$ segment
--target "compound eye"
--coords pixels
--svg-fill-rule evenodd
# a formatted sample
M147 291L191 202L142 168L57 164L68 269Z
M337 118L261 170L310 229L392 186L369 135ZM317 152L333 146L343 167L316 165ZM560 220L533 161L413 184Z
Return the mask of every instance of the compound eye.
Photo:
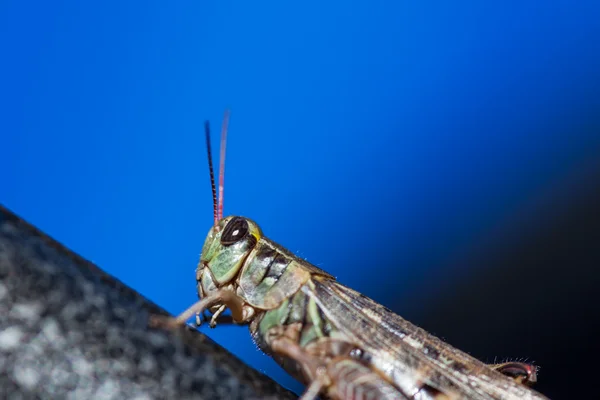
M235 217L230 221L228 222L224 229L220 239L222 245L227 246L234 244L245 238L249 234L249 229L247 221L241 217Z

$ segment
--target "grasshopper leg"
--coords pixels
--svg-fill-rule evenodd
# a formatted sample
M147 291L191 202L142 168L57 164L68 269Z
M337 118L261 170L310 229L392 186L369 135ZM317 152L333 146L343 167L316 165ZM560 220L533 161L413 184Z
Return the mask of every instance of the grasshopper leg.
M193 316L201 313L212 306L219 305L224 309L229 308L231 312L234 322L242 322L245 320L244 309L244 303L242 299L232 291L228 289L221 289L210 294L197 302L175 318L155 315L151 317L150 324L154 326L164 326L172 328L185 324L186 321ZM213 323L211 319L211 324Z
M279 336L272 339L270 344L271 350L276 354L294 360L302 369L306 375L311 377L312 380L307 389L300 398L302 400L315 400L319 394L329 383L328 379L325 372L326 370L325 365L309 354L298 344L289 338L284 336Z
M220 305L230 309L235 322L243 322L243 305L244 303L242 299L232 291L227 289L221 289L210 294L197 302L190 307L174 319L177 324L183 324L191 317L198 313L200 313L212 306L216 305Z
M221 314L225 311L226 307L227 306L223 305L212 315L209 325L211 328L215 328L217 324L217 320Z
M388 400L410 399L407 396L380 375L367 366L355 359L350 357L339 357L330 361L328 366L327 373L332 382L327 393L331 398L338 399L356 399L360 398ZM418 393L422 395L427 395L426 390ZM422 398L436 398L432 396ZM411 397L411 399L418 397Z
M381 376L357 360L349 356L342 356L331 359L326 359L309 353L298 344L288 337L281 336L271 339L270 346L272 351L276 354L293 360L300 365L307 379L310 383L300 400L314 400L320 392L334 399L345 399L366 398L390 400L407 398L395 387Z
M324 386L324 382L322 381L317 379L312 382L311 383L306 390L299 399L300 400L312 400L316 399L323 388Z
M534 365L521 362L506 362L504 363L487 365L491 368L513 379L518 383L526 385L531 386L537 382L537 367Z

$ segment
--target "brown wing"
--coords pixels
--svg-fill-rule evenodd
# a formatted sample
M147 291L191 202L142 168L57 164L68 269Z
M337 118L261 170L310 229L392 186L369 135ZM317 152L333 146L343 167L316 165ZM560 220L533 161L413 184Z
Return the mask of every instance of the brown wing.
M311 295L329 319L341 330L366 351L390 364L392 370L387 372L396 383L406 380L407 374L418 375L422 382L444 393L452 394L456 393L471 399L545 399L545 397L491 369L475 358L450 346L429 333L405 320L390 310L358 292L327 278L313 277L314 290L305 286L307 294Z

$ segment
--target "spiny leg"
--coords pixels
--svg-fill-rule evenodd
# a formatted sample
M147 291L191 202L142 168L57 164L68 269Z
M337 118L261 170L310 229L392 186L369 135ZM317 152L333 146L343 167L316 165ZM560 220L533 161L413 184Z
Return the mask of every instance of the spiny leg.
M513 379L518 383L526 385L531 386L537 382L537 367L534 365L521 362L506 362L498 364L493 364L487 365L491 368L503 374L504 375Z

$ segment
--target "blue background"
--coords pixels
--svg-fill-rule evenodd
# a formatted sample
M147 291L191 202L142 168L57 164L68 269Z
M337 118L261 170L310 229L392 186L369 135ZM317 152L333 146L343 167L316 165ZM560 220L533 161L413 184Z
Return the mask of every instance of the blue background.
M249 2L245 1L115 2L0 2L0 168L2 172L0 202L175 315L196 300L194 272L203 241L212 223L212 207L202 128L204 118L212 120L214 150L224 108L232 108L226 170L225 213L243 215L258 221L266 235L338 277L342 281L491 363L490 356L434 322L440 305L452 304L462 282L477 280L491 267L474 261L491 248L508 253L523 235L531 235L584 196L600 169L600 3L593 1L416 2L386 1L342 2ZM301 387L254 347L245 328L224 326L206 333L249 363L296 390ZM502 338L514 335L507 324L477 326L509 312L519 314L524 310L507 300L505 305L465 319L470 335L483 339L493 329ZM535 345L541 340L537 322L519 326L519 347L494 348L492 355L536 358ZM498 276L510 275L502 293L482 292L482 298L527 294L549 270L531 263L538 273L524 280L498 266ZM539 309L550 311L578 290L563 292L540 291ZM452 321L452 307L441 316Z

